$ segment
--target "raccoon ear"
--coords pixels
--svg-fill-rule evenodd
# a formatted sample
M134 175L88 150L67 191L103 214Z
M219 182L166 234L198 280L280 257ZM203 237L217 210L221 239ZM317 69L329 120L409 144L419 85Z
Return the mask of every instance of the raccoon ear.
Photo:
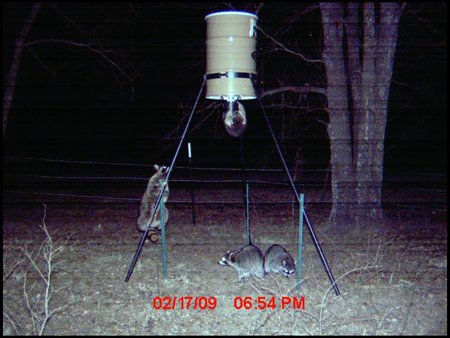
M159 165L155 164L154 165L154 169L157 170L159 169Z
M282 267L285 267L286 265L286 260L283 260L282 263Z

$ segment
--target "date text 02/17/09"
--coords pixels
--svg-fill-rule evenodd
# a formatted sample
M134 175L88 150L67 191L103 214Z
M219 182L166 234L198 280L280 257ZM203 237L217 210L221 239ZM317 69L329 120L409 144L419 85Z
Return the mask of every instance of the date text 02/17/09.
M177 309L186 310L214 310L217 306L217 299L212 296L207 297L205 296L179 296L181 297L173 296L174 297L167 296L161 297L156 295L153 299L152 305L155 310L173 310Z

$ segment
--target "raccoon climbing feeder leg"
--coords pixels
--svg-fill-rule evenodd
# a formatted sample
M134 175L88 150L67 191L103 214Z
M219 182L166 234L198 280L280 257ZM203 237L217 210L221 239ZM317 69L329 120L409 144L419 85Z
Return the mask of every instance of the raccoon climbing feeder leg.
M164 186L157 198L150 220L144 232L143 233L137 249L131 263L124 282L128 282L130 278L141 252L146 239L149 228L153 221L155 217L157 211L162 199L163 194L165 190L165 186ZM204 88L206 81L206 77L204 76L203 82L198 94L195 102L189 117L177 148L167 173L165 182L168 182L172 170L186 135L188 130L196 108L199 100Z

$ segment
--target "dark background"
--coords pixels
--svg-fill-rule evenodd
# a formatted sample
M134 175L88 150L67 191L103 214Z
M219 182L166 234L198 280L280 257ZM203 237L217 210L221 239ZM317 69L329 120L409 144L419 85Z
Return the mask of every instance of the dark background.
M202 83L205 69L205 42L206 28L204 16L212 12L224 10L254 10L253 2L230 5L218 3L44 3L28 36L28 41L51 38L78 41L93 41L115 53L108 54L133 80L133 84L97 53L63 43L44 43L34 45L23 54L4 144L4 154L8 157L24 157L150 164L169 163L174 153L181 129L170 140L165 137L179 125L184 114L190 111ZM402 17L389 106L385 161L385 170L445 173L447 169L446 97L447 87L447 5L443 3L409 3ZM215 114L187 136L193 145L193 161L196 166L239 167L239 143L226 135L219 114ZM269 90L280 76L295 85L324 83L319 69L280 52L264 53L272 48L268 39L258 35L258 67L260 79ZM329 157L328 141L324 124L317 121L326 119L326 113L320 111L298 118L296 134L284 144L288 163L292 168L297 145L301 145L306 167L320 169L327 168ZM245 141L247 166L252 167L281 167L256 101L247 101L246 105L249 124ZM305 14L283 39L292 48L315 57L319 55L321 40L320 12L315 10ZM31 3L3 3L3 81L11 63L14 41L31 9ZM260 11L258 24L270 34L286 22L290 16L314 4L266 3ZM276 134L280 133L281 119L279 111L268 107ZM187 164L187 155L184 147L176 164ZM323 99L312 95L308 104L324 105ZM197 124L207 113L203 111L195 116L193 124ZM199 105L200 112L209 102L203 96Z

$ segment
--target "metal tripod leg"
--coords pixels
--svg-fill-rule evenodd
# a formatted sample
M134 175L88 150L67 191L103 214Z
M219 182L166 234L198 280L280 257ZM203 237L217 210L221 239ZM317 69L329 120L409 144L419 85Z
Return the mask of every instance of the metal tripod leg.
M280 147L277 140L266 112L257 88L256 83L256 77L252 77L252 83L260 106L262 111L270 133L274 141L277 150L295 195L299 203L301 203L298 193L288 168ZM305 208L303 211L306 222L308 229L325 269L334 289L335 293L339 296L340 292L330 268L314 230L307 216Z

